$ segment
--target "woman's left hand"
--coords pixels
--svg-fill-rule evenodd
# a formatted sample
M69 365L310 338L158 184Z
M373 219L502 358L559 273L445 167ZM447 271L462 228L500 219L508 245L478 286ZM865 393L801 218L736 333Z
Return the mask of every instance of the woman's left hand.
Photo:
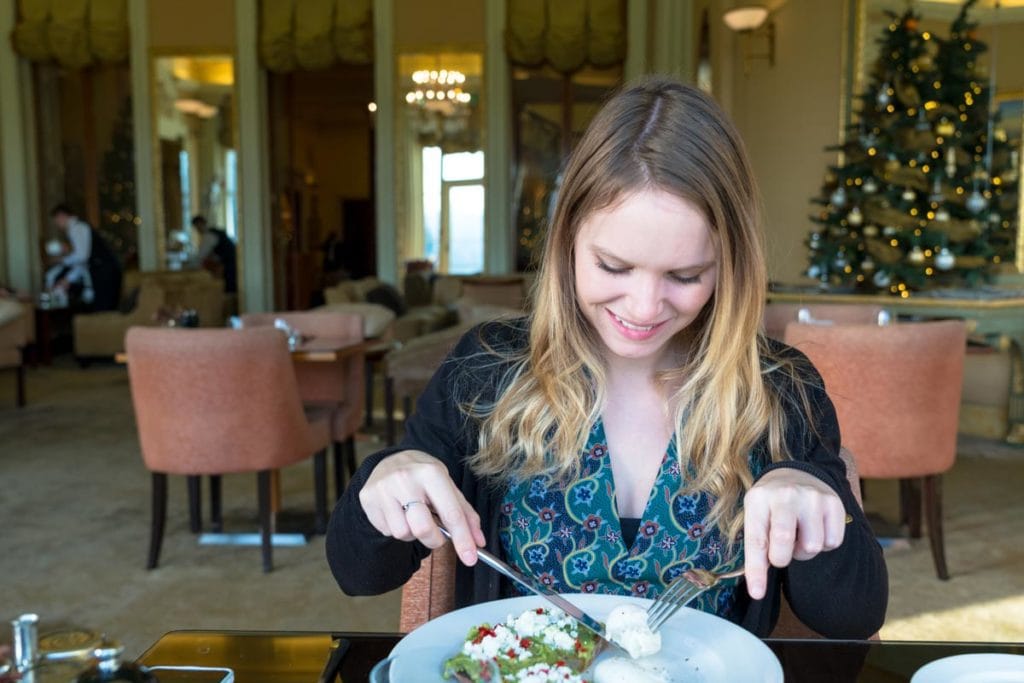
M841 545L844 537L846 512L841 499L827 484L807 472L787 467L773 470L762 477L744 496L744 545L745 577L748 591L752 599L762 599L766 593L768 566L785 567L793 560L809 560L824 551L833 550Z

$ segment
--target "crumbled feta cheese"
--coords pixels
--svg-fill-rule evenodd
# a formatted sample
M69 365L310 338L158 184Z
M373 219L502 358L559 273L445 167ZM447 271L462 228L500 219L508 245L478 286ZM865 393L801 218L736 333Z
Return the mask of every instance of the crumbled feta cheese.
M517 683L584 683L585 679L580 675L573 672L570 668L563 666L540 664L536 664L518 672L516 679Z
M661 633L652 632L647 624L645 609L635 604L624 604L613 609L606 621L606 632L607 638L624 648L634 658L642 657L655 654L661 650Z

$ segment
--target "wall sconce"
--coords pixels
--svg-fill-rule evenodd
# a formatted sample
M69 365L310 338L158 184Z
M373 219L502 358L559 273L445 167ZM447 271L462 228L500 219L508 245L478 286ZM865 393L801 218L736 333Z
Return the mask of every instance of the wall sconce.
M774 22L768 20L769 12L766 7L755 5L745 5L726 11L723 15L723 21L732 30L742 35L745 44L744 65L744 73L749 74L751 60L758 58L766 58L770 66L774 66L775 46L775 29ZM766 39L767 43L765 51L756 53L751 51L750 42L756 37Z

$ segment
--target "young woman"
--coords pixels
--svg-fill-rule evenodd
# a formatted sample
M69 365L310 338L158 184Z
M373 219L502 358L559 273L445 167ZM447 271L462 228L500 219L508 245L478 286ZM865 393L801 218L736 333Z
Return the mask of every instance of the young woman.
M339 585L349 594L374 594L397 588L411 576L424 556L445 542L434 522L434 513L448 526L461 562L456 578L456 601L460 606L508 595L497 573L476 563L476 547L486 547L560 592L596 592L653 597L691 566L720 571L745 564L745 576L703 594L698 607L736 621L758 635L768 635L777 617L781 589L804 623L828 637L866 638L881 626L887 599L887 578L881 551L847 483L836 416L818 375L799 352L768 340L759 331L767 284L757 187L739 135L711 99L695 88L658 78L619 91L597 115L568 162L527 317L486 324L468 332L422 394L401 445L368 457L333 514L327 540L328 559Z

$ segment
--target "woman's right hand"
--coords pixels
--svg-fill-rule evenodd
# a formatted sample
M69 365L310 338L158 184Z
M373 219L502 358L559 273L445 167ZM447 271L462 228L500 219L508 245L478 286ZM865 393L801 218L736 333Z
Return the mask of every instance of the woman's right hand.
M434 513L452 535L453 546L464 564L471 566L477 562L476 548L485 546L485 539L481 529L479 516L455 485L443 463L436 458L422 451L406 450L384 458L373 470L359 494L360 503L371 524L384 535L405 541L417 540L432 549L442 546L446 541L434 520Z

